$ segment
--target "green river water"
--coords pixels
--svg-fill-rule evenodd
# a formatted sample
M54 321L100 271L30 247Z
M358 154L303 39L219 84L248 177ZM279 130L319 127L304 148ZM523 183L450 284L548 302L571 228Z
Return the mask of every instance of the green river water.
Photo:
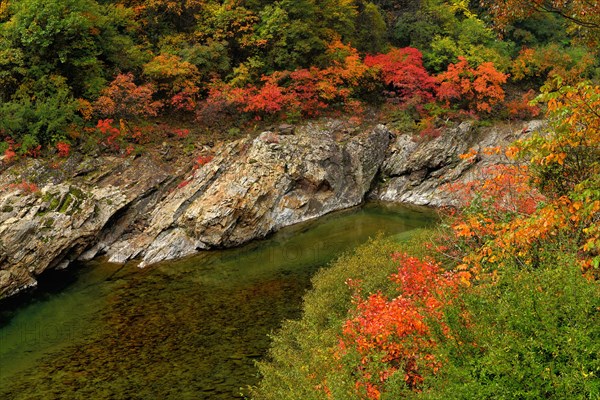
M124 266L97 261L49 274L40 280L40 289L33 294L0 303L0 399L241 399L245 387L256 383L258 378L253 362L265 355L269 345L269 335L285 319L300 317L301 300L315 271L343 252L350 250L379 232L400 237L410 234L411 230L433 223L434 215L428 211L378 204L370 204L363 207L331 214L317 220L287 228L265 240L257 241L236 249L206 252L183 260L161 263L141 270L132 263Z

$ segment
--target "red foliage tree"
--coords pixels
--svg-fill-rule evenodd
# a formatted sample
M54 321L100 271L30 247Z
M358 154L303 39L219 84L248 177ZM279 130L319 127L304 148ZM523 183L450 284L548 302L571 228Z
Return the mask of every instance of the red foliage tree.
M376 68L380 71L383 82L392 87L397 97L402 101L406 101L415 98L419 98L424 103L433 100L436 86L436 80L428 74L423 65L421 52L415 48L408 47L400 49L394 49L385 54L371 55L366 56L364 63L370 67Z

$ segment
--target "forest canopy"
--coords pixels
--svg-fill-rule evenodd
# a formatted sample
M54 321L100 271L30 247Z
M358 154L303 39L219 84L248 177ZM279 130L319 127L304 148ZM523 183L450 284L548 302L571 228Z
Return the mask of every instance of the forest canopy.
M12 149L23 156L60 143L77 144L101 132L109 119L124 143L135 142L136 130L152 137L152 121L187 120L212 129L242 127L250 121L274 119L292 122L336 110L359 116L368 106L391 107L403 116L404 126L422 132L436 130L441 116L456 118L466 115L487 118L492 114L508 118L526 117L536 113L527 104L535 90L556 77L567 83L598 77L598 59L595 47L586 47L598 40L598 6L588 2L484 0L480 3L457 0L390 1L384 0L282 0L278 1L246 0L63 0L8 0L0 7L0 150ZM416 90L419 95L406 97Z

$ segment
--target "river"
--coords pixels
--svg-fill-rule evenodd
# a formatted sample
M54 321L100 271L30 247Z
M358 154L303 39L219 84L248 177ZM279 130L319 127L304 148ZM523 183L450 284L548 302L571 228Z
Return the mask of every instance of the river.
M301 297L310 286L311 275L343 252L350 250L379 232L400 238L415 229L432 223L434 216L430 211L380 204L370 204L350 210L334 213L316 220L286 228L268 238L235 249L205 252L183 260L161 263L140 270L132 263L122 266L97 260L62 271L52 272L43 277L36 292L0 303L0 399L242 399L243 388L256 383L258 376L253 362L264 356L269 345L269 333L278 328L282 320L300 317Z

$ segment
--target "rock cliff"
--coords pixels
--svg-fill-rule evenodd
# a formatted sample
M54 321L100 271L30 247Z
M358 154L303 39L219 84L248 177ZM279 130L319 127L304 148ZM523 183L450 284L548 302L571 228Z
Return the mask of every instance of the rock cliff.
M282 227L317 217L333 211L351 207L361 203L384 159L389 140L389 132L381 125L371 131L341 140L334 130L309 126L293 135L280 135L266 131L256 138L237 141L224 146L213 160L199 168L161 202L152 213L144 230L114 244L107 253L110 261L123 262L134 257L142 258L142 265L185 256L200 250L218 247L232 247L266 235Z
M525 130L509 126L476 130L471 123L464 123L433 140L415 142L410 135L394 135L383 125L357 132L347 132L337 121L264 133L255 138L247 138L215 146L213 160L192 170L190 162L178 162L155 153L136 158L87 158L72 156L60 173L36 160L29 160L26 166L11 166L0 175L0 299L37 284L35 278L47 269L67 267L74 259L85 260L104 254L113 262L125 262L132 259L141 259L140 266L190 255L200 250L235 246L266 235L283 227L360 204L365 198L437 206L453 203L452 196L443 189L447 183L478 178L486 166L497 161L494 157L481 154L475 163L460 160L458 156L472 147L478 149L510 142L521 134L537 127L540 123L532 123ZM38 182L40 191L19 184L24 178Z
M0 298L36 284L35 278L46 269L63 268L76 259L87 260L105 252L112 262L124 262L134 257L142 260L142 265L185 256L203 249L235 246L266 235L282 227L320 216L332 211L355 206L363 201L384 159L391 135L382 125L356 135L343 135L334 123L323 127L309 125L293 134L266 132L255 138L243 139L217 147L215 159L185 175L181 169L174 169L166 162L147 156L132 160L100 160L78 166L72 175L62 180L70 183L56 183L47 178L39 192L31 192L17 184L10 184L16 172L9 169L3 173L0 183L5 189L0 194ZM50 174L47 167L35 164L23 174L41 176Z
M492 127L476 128L473 122L464 122L434 139L416 142L410 134L399 134L391 144L380 172L380 182L369 195L370 199L430 206L441 206L454 205L455 199L453 195L448 189L449 184L477 180L485 177L487 167L506 161L502 155L487 153L484 149L507 145L535 130L543 128L543 121L532 121L526 124L498 124ZM466 153L472 149L475 151L476 157L470 160L461 160L460 155Z

